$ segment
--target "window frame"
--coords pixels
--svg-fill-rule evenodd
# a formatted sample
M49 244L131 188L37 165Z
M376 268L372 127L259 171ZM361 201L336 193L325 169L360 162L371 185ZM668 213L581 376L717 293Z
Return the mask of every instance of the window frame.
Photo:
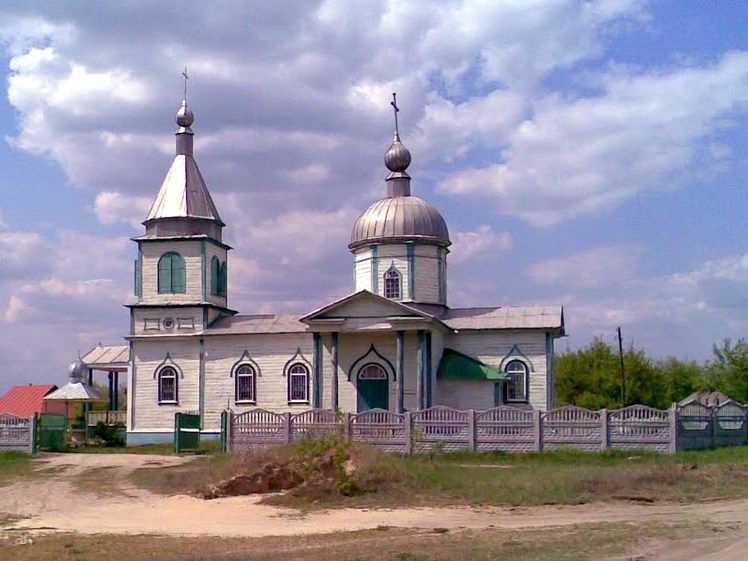
M504 368L505 373L509 374L510 378L506 383L504 389L504 402L509 403L529 403L529 374L530 370L528 366L524 361L517 359L513 359L506 364ZM510 398L510 385L515 383L512 377L514 375L523 375L523 386L524 394L522 398ZM522 369L522 373L518 370L510 371L510 367L515 365L519 365Z
M399 270L393 265L383 274L383 293L384 297L393 300L401 300L403 296L402 285L402 276ZM396 280L397 296L388 296L388 281L394 280Z
M215 296L219 296L221 292L220 271L220 262L217 256L214 255L211 259L211 294Z
M389 380L389 376L386 368L380 364L373 362L369 362L359 367L356 378L358 380ZM361 377L361 375L364 371L371 367L375 367L384 375L381 377L374 378L372 377Z
M256 387L257 379L257 372L253 365L248 363L242 363L236 367L234 371L235 385L235 394L234 396L236 404L257 404L257 399ZM240 378L251 377L251 385L252 399L239 399L239 380ZM240 370L245 369L249 369L249 373L243 372Z
M179 372L177 368L171 365L165 365L159 371L157 377L158 405L174 405L179 403ZM163 382L166 378L163 374L170 372L174 374L169 374L168 379L174 378L174 399L164 399Z
M308 366L302 362L294 362L288 366L286 370L287 382L287 399L289 404L309 404L309 394L310 370ZM304 387L305 389L305 395L304 399L292 399L293 378L302 376L303 375L305 379ZM293 372L297 368L303 369L303 374L300 372Z
M186 264L184 259L179 253L172 251L168 251L160 256L157 265L157 290L159 294L177 294L186 293ZM168 282L168 288L161 286L167 282L162 283L162 275L167 274L167 269L165 265L165 259L169 259L168 272L169 277ZM176 278L175 273L181 275L181 285L175 282ZM174 268L175 260L178 266Z

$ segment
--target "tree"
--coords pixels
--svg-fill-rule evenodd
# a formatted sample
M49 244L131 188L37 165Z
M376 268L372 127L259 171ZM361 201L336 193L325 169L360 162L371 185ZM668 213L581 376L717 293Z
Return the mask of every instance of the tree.
M718 390L735 400L742 403L748 403L748 341L743 338L738 339L734 344L730 338L725 338L720 346L714 344L713 348L714 360L707 367L709 384L711 388Z

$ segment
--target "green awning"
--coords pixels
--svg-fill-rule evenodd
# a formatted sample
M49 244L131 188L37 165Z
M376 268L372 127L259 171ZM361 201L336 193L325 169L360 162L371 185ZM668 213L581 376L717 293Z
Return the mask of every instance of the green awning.
M509 378L507 374L497 369L487 365L478 360L451 349L445 349L440 362L437 373L437 378L442 379L485 380L495 380L493 381L506 380Z

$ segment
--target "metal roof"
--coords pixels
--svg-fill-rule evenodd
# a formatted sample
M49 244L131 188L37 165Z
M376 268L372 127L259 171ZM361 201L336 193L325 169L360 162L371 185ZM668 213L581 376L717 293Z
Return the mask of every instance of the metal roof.
M211 220L224 225L215 206L193 155L193 133L184 119L184 111L189 109L183 101L183 106L177 114L177 123L180 127L176 134L176 155L150 210L146 222L153 220L165 218L199 218ZM190 125L193 119L189 119Z
M34 414L42 411L44 397L51 392L57 389L57 386L53 384L30 384L26 385L19 385L11 387L0 399L0 414L5 413L11 414L20 417L28 417Z
M108 400L94 387L82 382L71 382L44 397L44 401L62 401L85 402L105 402Z
M467 329L559 329L563 335L564 330L563 307L559 305L550 305L546 306L508 306L484 308L461 308L447 309L441 319L447 325L455 330Z
M129 346L97 346L92 349L81 358L82 362L90 368L107 370L106 369L116 370L126 369L129 362Z
M293 333L308 331L308 326L300 322L301 315L259 314L261 315L243 315L225 316L218 319L206 329L204 333L209 335L230 334Z

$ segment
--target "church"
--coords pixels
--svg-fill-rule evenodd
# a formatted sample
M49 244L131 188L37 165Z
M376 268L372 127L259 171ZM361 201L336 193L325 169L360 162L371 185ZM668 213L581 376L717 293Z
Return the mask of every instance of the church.
M172 441L176 412L199 412L205 439L220 434L220 413L228 408L240 413L256 407L277 412L301 412L315 407L356 413L377 407L396 412L415 411L435 405L481 410L505 404L527 409L545 410L553 407L553 341L565 334L562 306L505 306L451 309L448 304L448 256L451 243L448 226L436 208L411 193L410 152L400 140L395 102L395 136L385 153L384 162L389 172L383 186L383 197L369 206L353 224L348 249L352 255L354 286L350 295L301 314L241 314L229 306L229 246L222 241L223 223L193 154L193 113L184 100L176 116L176 155L147 216L144 234L132 239L137 245L134 279L135 299L130 308L127 422L127 445Z

